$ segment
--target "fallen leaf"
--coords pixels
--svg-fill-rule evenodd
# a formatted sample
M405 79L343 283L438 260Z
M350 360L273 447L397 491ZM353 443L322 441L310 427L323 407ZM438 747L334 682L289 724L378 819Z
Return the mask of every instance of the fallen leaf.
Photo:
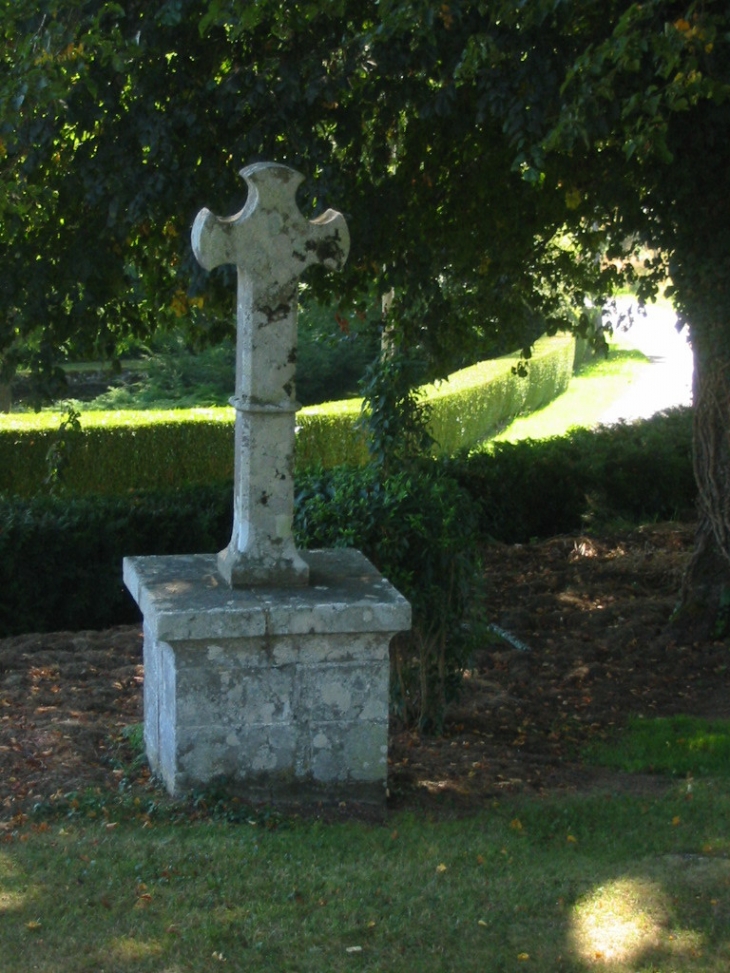
M523 952L518 954L517 959L520 961L528 961L530 958L529 954L525 952Z
M357 953L362 952L362 947L360 946L353 946L345 948L346 953Z
M441 863L437 866L436 871L439 873L443 873L447 870L447 866L443 863Z
M510 827L514 830L519 831L523 830L523 826L521 822L517 817L510 822Z
M30 931L36 931L41 928L41 921L30 921L26 923L26 928Z
M570 843L577 843L578 839L569 833L567 837L567 842Z

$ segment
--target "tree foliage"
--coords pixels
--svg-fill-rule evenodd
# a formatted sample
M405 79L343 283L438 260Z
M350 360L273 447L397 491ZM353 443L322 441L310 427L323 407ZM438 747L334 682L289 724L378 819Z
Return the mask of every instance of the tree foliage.
M0 272L0 349L7 374L30 349L37 368L48 371L72 344L81 353L112 354L127 334L145 335L184 314L204 336L215 338L229 325L230 290L223 272L206 281L191 257L187 230L202 204L224 215L239 210L245 189L236 174L242 164L266 157L294 165L308 176L302 207L312 214L330 203L345 211L353 230L353 249L347 272L336 285L344 305L351 307L367 292L396 293L390 315L399 341L423 349L424 370L435 376L485 350L504 350L566 323L565 279L568 268L577 293L594 289L595 266L576 259L575 241L562 236L567 201L561 186L537 189L522 177L493 97L467 76L472 42L491 20L478 4L312 2L299 4L172 0L151 7L138 0L121 4L89 0L5 0L0 21L0 136L2 211L0 238L9 257ZM322 277L311 282L316 297L333 285Z
M730 166L730 7L718 0L686 3L652 0L646 3L614 3L600 11L586 4L587 15L571 28L575 43L554 102L554 112L525 162L530 175L549 178L550 171L582 173L581 198L595 206L607 233L608 256L618 255L627 242L657 247L657 258L647 261L642 293L651 296L663 277L670 276L670 291L682 323L688 324L694 352L694 457L700 516L695 557L686 578L683 593L684 613L720 617L730 588ZM526 29L534 34L549 24L552 30L560 8L538 3L531 5Z
M69 346L112 353L126 334L147 334L180 315L211 340L228 327L231 289L223 271L206 278L191 257L187 230L201 205L227 215L243 204L239 166L264 158L289 163L308 177L300 205L311 215L330 204L346 212L354 245L345 274L309 281L315 298L335 290L342 308L354 309L365 294L392 295L387 324L389 344L419 368L391 369L413 381L437 376L481 352L528 344L543 330L587 327L586 306L628 279L649 299L669 274L678 313L690 326L696 361L696 463L706 541L730 566L730 318L730 10L725 0L445 0L313 0L291 5L278 0L168 0L151 6L139 0L3 0L0 10L0 237L6 257L0 272L0 357L6 375L24 356L46 373Z
M146 334L175 316L195 316L204 291L208 307L195 323L217 335L222 326L215 313L228 293L222 272L207 282L191 257L187 229L203 204L223 214L238 210L245 189L235 173L241 164L268 157L302 168L308 179L303 207L312 212L332 203L345 211L353 227L353 257L338 287L343 298L395 289L390 315L400 339L424 348L432 371L444 371L471 349L529 343L539 331L574 324L565 306L583 310L586 297L610 293L619 269L631 276L636 263L616 264L647 241L662 249L654 274L639 281L648 296L669 260L681 310L690 310L681 274L698 227L725 227L708 241L715 253L728 254L723 149L727 88L727 12L723 3L577 3L573 0L434 4L425 0L284 4L275 0L169 0L152 8L138 0L121 4L90 0L5 1L0 19L0 129L2 240L10 257L1 271L0 348L9 363L27 338L46 363L71 343L110 353L126 333ZM322 278L312 283L316 295L333 285Z

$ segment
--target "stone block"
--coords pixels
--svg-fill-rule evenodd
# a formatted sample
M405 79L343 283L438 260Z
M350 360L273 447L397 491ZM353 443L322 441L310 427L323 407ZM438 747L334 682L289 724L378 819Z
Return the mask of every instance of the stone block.
M394 634L410 627L410 606L358 551L340 550L301 553L309 568L310 586L231 588L220 582L214 555L124 559L124 578L145 617L145 744L150 765L173 795L223 780L238 792L253 799L296 801L320 799L384 801L387 770L389 643Z

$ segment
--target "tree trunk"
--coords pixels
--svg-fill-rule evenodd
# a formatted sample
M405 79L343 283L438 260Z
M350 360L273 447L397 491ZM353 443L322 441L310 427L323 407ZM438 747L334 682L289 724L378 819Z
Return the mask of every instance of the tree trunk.
M698 489L698 525L695 550L683 581L678 621L696 632L697 638L710 637L723 638L730 630L730 359L721 354L721 346L716 345L704 354L700 342L695 342L693 392L694 406L693 451L694 470Z
M5 383L0 381L0 413L8 413L11 411L12 401L11 386L9 382Z

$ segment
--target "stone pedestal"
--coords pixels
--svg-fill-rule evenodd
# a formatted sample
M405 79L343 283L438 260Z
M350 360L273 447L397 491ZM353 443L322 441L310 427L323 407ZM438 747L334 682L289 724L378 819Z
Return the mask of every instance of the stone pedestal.
M309 222L298 209L296 192L304 177L284 165L256 163L241 170L249 191L242 211L233 217L219 218L204 208L195 219L191 236L194 255L206 270L233 263L238 273L235 397L236 420L233 530L229 545L219 556L199 555L124 559L124 579L145 620L145 742L150 765L173 795L223 780L250 798L283 801L317 798L384 801L387 775L389 643L393 635L410 627L410 606L358 551L298 552L293 535L297 292L300 275L312 264L340 270L349 252L349 234L344 216L331 209Z
M309 569L309 586L229 588L219 576L215 555L165 556L124 559L124 580L144 615L144 698L145 742L150 766L173 795L223 780L246 798L275 801L326 799L384 802L386 793L389 675L389 643L394 634L410 627L410 605L357 550L330 550L301 553Z

